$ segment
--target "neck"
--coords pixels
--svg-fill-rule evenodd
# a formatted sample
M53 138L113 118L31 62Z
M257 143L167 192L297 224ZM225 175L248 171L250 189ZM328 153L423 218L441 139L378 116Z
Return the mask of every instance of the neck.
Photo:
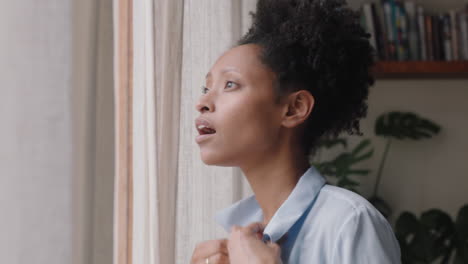
M249 166L245 165L240 167L247 179L255 195L255 197L262 210L264 218L264 224L268 224L271 219L277 210L290 194L296 185L300 178L305 172L309 166L308 159L301 154L290 151L278 151L267 156L260 160L256 160Z

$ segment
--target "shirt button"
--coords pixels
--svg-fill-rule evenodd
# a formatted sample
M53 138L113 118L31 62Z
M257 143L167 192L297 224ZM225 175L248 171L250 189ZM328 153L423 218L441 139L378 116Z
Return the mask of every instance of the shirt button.
M266 243L270 241L271 241L271 237L267 234L264 234L262 240L265 244Z

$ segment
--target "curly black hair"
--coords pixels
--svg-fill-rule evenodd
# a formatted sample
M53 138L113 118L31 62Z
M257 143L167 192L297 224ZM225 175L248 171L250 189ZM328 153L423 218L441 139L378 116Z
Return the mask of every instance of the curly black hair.
M344 0L258 0L256 7L256 13L250 12L253 20L252 26L244 36L238 41L236 45L251 44L258 44L262 49L260 57L261 62L276 73L275 90L278 98L290 92L302 89L308 90L314 96L315 102L313 109L309 117L304 123L303 145L305 154L308 156L314 153L317 141L324 137L331 138L336 137L342 132L362 135L359 124L359 120L367 115L367 99L370 86L374 84L374 79L370 70L375 61L375 51L368 41L370 36L360 25L359 13L348 8Z

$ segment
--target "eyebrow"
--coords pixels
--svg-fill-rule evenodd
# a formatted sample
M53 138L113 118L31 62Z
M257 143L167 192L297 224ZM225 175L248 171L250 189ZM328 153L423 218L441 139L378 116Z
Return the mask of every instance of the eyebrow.
M221 72L221 74L232 71L236 72L240 74L240 72L236 69L238 68L232 67L228 67L224 68ZM212 73L210 72L209 71L205 78L206 79L212 76Z

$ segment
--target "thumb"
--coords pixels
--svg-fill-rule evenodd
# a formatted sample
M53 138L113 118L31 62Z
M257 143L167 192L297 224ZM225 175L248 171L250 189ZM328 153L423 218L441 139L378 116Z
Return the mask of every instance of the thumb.
M280 246L276 243L272 243L270 242L266 244L268 247L272 249L276 256L280 256L281 254L281 250Z
M254 222L250 224L245 227L245 228L249 230L254 234L258 232L263 232L264 228L265 227L263 223L259 222Z
M263 223L259 222L254 222L244 227L244 234L249 238L251 238L262 239L263 233L265 226Z

